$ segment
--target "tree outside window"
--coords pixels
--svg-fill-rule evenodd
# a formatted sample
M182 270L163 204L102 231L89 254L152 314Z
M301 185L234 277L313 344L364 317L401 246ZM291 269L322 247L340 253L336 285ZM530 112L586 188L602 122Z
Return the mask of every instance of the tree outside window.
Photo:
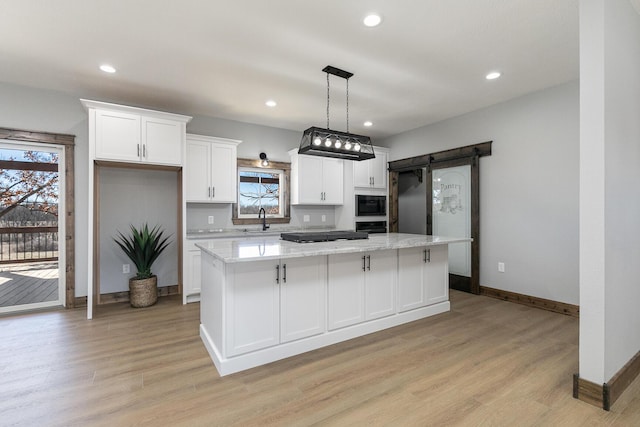
M283 211L282 192L283 171L279 170L270 170L247 168L239 168L238 193L238 218L255 218L258 214L260 209L264 208L268 216L275 217L283 217Z
M0 162L2 166L0 170L0 222L4 223L9 222L14 225L40 225L51 222L57 222L58 210L58 184L59 178L57 170L58 157L57 153L3 148L0 151Z

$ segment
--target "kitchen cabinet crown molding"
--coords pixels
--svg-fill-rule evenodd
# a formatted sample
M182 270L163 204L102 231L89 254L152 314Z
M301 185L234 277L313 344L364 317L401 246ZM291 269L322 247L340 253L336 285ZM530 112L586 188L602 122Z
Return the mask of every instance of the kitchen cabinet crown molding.
M188 133L187 132L186 136L187 139L192 141L213 142L221 144L227 144L236 146L243 142L240 140L219 137L196 134Z
M85 99L80 99L80 101L87 111L91 109L114 111L140 115L148 117L170 120L186 123L191 121L193 117L178 114L129 106Z

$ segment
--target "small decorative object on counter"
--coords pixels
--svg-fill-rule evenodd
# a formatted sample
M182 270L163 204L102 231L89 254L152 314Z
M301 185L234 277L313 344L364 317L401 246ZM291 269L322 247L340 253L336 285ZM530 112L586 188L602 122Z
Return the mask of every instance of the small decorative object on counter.
M137 308L151 306L157 302L157 276L153 275L151 271L151 267L158 257L166 248L170 243L169 236L163 238L164 231L157 225L150 229L146 223L139 229L132 225L130 227L131 231L129 235L125 235L118 231L119 236L113 239L134 264L137 270L136 276L129 280L130 305Z

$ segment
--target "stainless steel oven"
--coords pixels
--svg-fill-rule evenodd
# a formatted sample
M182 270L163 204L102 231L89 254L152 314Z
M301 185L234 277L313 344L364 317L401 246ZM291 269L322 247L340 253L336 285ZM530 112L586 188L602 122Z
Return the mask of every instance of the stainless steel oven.
M356 231L366 231L369 233L387 233L387 221L357 221L355 224Z
M356 216L386 216L386 208L387 200L386 196L376 195L356 195Z

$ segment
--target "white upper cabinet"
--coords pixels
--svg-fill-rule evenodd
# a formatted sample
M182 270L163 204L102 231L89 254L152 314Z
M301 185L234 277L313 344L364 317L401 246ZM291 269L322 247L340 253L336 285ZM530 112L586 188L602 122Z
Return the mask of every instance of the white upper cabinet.
M241 141L197 135L188 134L186 146L186 160L184 169L186 178L186 202L231 203L235 203L237 199L236 189L237 185L237 146Z
M82 100L83 105L88 109L89 113L90 144L92 148L92 158L100 160L161 165L182 166L183 162L182 156L186 132L186 123L191 120L191 117L119 105L86 100Z
M96 158L107 159L114 159L132 162L139 161L140 157L141 135L141 117L137 115L111 111L102 111L98 110L95 114L95 148Z
M388 151L375 146L374 150L376 157L372 159L356 162L354 162L354 187L361 188L383 189L387 188Z
M344 178L344 167L343 160L317 156L301 155L297 155L297 149L289 152L291 159L291 204L296 205L342 205L344 202L344 190L343 186Z
M186 133L184 124L171 120L166 120L148 117L142 117L142 126L143 156L142 161L154 164L169 164L182 165L182 157L183 143Z

